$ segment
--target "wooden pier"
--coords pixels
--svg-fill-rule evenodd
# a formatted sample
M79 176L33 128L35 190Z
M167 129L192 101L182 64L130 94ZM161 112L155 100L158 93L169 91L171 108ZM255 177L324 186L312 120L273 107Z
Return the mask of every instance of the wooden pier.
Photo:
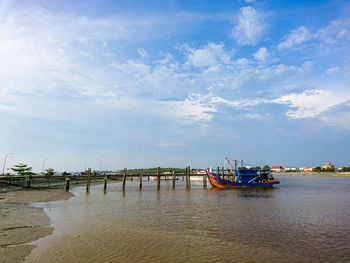
M156 173L149 173L145 174L140 169L138 173L129 173L127 168L124 169L122 173L114 173L93 175L90 168L87 171L85 175L69 175L65 176L59 175L54 175L50 176L46 175L16 176L12 176L0 177L0 183L7 184L11 186L22 188L34 188L36 189L41 188L54 187L56 188L61 186L65 188L66 191L69 191L72 184L86 184L86 192L90 191L91 182L104 183L104 191L106 191L108 182L114 182L118 181L122 182L122 190L125 190L127 180L133 181L134 178L138 178L139 182L139 189L142 189L143 185L143 179L146 175L148 182L151 179L156 181L156 189L160 190L162 180L172 181L172 189L176 189L176 182L182 177L182 181L186 180L185 185L187 189L191 189L191 177L196 176L202 176L203 187L207 189L207 176L204 174L193 173L188 165L185 170L185 173L162 173L160 167L157 168Z

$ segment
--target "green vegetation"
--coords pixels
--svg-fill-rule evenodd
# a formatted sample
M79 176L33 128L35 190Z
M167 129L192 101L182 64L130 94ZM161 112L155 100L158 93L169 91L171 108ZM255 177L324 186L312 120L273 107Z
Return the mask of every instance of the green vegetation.
M32 168L33 167L28 167L27 164L19 163L21 164L14 165L14 167L10 169L12 170L17 173L17 174L23 176L27 175L31 175L35 174L31 172Z
M46 170L46 175L50 176L54 175L54 169L50 168L44 170Z
M266 165L262 167L264 168L262 169L267 170L271 168L267 165Z
M324 172L329 172L327 173L331 172L335 172L335 168L329 168L331 167L324 169L326 168L316 167L315 167L311 170L314 172L319 172L317 173Z
M320 167L315 167L311 170L314 172L321 172L322 170L322 168Z
M350 172L350 167L342 167L341 172Z
M335 168L325 168L327 169L322 168L322 172L335 172Z

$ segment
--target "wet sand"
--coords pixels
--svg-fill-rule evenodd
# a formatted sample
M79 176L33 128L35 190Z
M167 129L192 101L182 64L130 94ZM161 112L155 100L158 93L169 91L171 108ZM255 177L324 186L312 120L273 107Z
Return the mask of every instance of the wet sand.
M25 256L29 255L31 251L35 246L27 244L29 242L40 238L50 234L53 232L53 228L49 227L50 219L46 213L40 208L35 208L29 204L34 203L45 202L68 199L74 195L70 193L60 190L51 190L46 189L42 190L19 190L0 193L0 263L21 262Z

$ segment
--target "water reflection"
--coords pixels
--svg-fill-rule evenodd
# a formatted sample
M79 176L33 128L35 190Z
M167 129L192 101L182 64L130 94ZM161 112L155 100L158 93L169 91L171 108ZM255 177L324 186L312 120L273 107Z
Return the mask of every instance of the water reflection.
M191 182L191 190L186 189L186 182L178 181L174 190L171 182L163 183L158 191L154 182L145 182L140 192L138 180L128 183L125 192L121 188L121 184L110 184L105 194L101 185L92 187L89 194L85 194L85 188L74 188L75 198L43 205L53 220L55 229L54 234L38 241L38 246L28 258L26 262L187 262L350 262L350 179L339 182L335 179L315 178L281 177L281 184L278 188L264 189L204 189L201 183Z

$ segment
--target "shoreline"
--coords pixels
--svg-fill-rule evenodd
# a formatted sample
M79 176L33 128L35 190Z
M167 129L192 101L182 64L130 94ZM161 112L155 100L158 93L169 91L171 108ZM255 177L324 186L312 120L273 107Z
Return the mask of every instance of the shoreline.
M49 216L45 213L43 209L31 206L32 203L48 202L68 199L74 196L72 193L64 191L60 189L23 189L4 192L0 192L0 252L1 256L0 263L15 262L22 262L25 257L30 254L35 245L29 245L28 243L48 235L52 234L53 230Z
M311 172L273 172L270 174L275 175L281 175L279 176L288 175L305 176L312 176L329 177L350 177L350 173L349 172L341 173L335 173Z

